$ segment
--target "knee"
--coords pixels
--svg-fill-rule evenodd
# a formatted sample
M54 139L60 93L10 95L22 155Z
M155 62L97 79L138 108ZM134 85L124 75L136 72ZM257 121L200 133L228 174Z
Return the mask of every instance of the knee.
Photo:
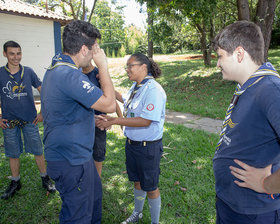
M134 182L134 188L138 189L136 190L141 190L140 182Z
M147 192L148 198L154 199L159 197L160 195L159 189L157 188L156 190Z

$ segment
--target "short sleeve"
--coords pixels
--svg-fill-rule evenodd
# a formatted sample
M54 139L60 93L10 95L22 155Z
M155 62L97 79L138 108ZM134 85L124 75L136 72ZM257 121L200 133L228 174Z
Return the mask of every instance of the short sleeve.
M145 96L143 104L143 109L140 116L143 118L154 121L158 121L158 123L161 119L162 114L165 108L166 97L165 93L158 88L152 88L147 90L147 94Z
M103 91L91 82L88 78L88 77L78 70L75 70L72 75L65 75L65 80L60 80L65 83L63 84L65 85L61 85L61 90L68 96L77 101L86 107L89 108L103 95Z
M40 79L34 71L33 69L29 68L30 69L31 79L31 83L34 88L37 88L42 85L42 83Z

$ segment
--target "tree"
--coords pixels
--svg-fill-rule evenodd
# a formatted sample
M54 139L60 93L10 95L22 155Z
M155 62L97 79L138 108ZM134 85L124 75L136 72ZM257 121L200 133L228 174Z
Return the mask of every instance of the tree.
M86 7L85 0L44 0L39 3L42 7L52 10L50 11L55 11L56 7L62 10L63 14L73 18L73 19L78 20L76 19L91 21L92 16L97 2L99 0L94 0L93 3L92 8L91 8L89 17L86 16L89 11L90 10ZM25 0L23 1L29 2L33 3L31 4L38 3L38 0Z
M251 9L252 13L254 10L256 14L250 13L249 3L248 0L237 0L238 15L238 19L241 20L246 20L255 22L256 24L260 26L264 38L265 48L265 60L267 60L269 47L270 46L272 27L274 19L275 12L276 6L276 0L258 0L258 1L255 5L255 10ZM252 4L251 8L254 6Z
M126 35L125 39L125 43L126 53L128 54L132 54L138 52L142 53L146 53L147 51L147 35L140 30L140 29L133 25L129 25L131 26L125 28L125 35Z
M125 38L124 21L122 11L123 7L118 7L117 6L116 11L112 11L112 10L109 6L108 2L104 0L101 0L97 2L96 6L95 11L90 22L97 28L98 28L100 32L102 37L102 41L101 46L108 49L109 55L117 55L118 51L120 50L122 46L125 42Z
M179 13L185 20L188 19L188 23L196 29L199 34L200 38L200 44L203 55L205 65L211 65L211 54L212 50L211 47L211 43L215 35L215 30L219 27L215 24L224 24L228 22L217 22L215 21L221 19L217 17L218 11L218 5L224 5L229 4L228 1L212 0L195 0L197 1L189 0L139 0L137 1L143 4L145 2L152 7L157 9L159 12L159 14L164 14L167 16L175 17L173 16ZM227 20L231 18L229 17L220 17ZM228 12L224 12L225 14Z

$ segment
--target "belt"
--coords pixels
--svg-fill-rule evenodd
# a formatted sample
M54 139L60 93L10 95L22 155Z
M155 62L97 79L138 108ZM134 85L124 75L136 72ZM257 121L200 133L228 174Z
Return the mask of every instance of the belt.
M151 141L134 141L128 138L127 137L127 142L132 145L145 146L150 145L148 144L153 144L161 141L162 139Z

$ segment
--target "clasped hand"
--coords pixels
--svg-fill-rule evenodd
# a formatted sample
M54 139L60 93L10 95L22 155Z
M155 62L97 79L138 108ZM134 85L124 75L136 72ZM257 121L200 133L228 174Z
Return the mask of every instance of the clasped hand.
M96 127L97 127L102 130L106 130L111 129L112 123L112 121L116 118L112 117L108 116L108 115L103 114L101 115L95 115L95 123Z

